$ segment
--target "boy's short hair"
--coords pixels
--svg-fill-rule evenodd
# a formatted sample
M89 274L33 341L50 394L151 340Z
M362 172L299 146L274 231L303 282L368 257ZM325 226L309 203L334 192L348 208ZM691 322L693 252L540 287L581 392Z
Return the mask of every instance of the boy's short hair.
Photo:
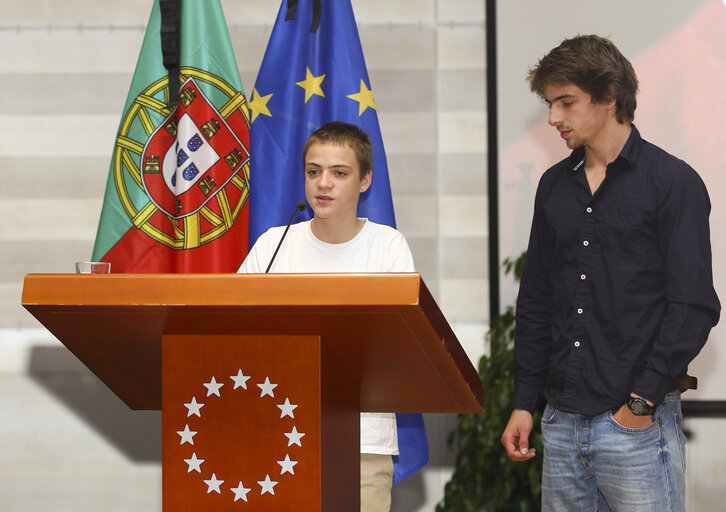
M610 40L596 35L581 35L565 40L541 59L535 67L530 69L527 77L532 91L543 99L545 86L556 85L573 84L589 94L594 103L603 103L614 97L616 101L616 118L619 123L632 122L637 103L636 98L638 83L637 77L631 64Z
M360 178L362 179L368 172L372 170L373 156L373 147L369 137L362 129L355 125L339 121L334 121L325 124L311 134L305 143L302 154L303 162L305 166L305 159L308 151L311 146L316 143L325 143L345 146L349 146L354 152L359 165Z

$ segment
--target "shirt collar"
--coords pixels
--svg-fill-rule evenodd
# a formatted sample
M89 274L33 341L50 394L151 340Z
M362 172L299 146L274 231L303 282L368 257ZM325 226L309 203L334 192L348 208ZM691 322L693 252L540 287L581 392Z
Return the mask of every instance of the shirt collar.
M585 160L585 150L583 146L572 151L571 155L567 159L566 164L572 171L576 171L582 168L584 164Z
M631 132L625 144L618 157L618 159L623 158L628 164L630 168L634 167L643 145L643 139L633 123Z
M627 162L628 167L634 167L644 142L639 132L633 123L631 132L624 146L616 160L622 159ZM566 163L574 172L584 167L585 159L585 150L583 146L574 150L567 159Z

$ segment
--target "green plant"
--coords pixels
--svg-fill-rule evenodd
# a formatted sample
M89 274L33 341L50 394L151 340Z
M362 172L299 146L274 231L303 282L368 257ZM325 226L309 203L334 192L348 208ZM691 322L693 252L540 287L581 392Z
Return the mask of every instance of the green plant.
M492 319L487 339L489 343L489 354L480 358L478 370L486 389L485 411L480 414L459 414L457 427L449 434L448 447L457 453L455 471L446 486L443 500L437 505L436 512L510 512L523 512L540 510L542 436L540 427L541 409L534 416L535 427L530 440L530 446L536 448L538 456L527 462L513 462L508 458L500 441L501 435L509 419L513 390L513 346L515 322L514 306L509 306L504 313ZM513 273L516 282L520 280L525 254L514 260L506 259L504 263L505 274Z

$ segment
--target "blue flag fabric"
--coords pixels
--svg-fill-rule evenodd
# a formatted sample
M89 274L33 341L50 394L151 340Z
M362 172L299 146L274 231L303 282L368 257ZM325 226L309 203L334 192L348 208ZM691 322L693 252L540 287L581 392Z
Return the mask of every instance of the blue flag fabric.
M395 222L385 154L375 106L350 0L322 2L319 25L314 33L310 30L314 18L313 0L300 0L293 14L288 15L287 1L283 0L255 85L249 105L251 116L251 180L250 245L270 227L286 224L297 202L304 199L304 176L301 156L304 143L313 131L329 121L342 121L357 125L370 136L374 149L373 178L371 188L361 196L358 215L378 223L395 226ZM298 217L312 218L312 212L309 208Z
M358 215L374 222L396 227L386 160L376 109L350 0L319 2L312 0L287 1L283 0L263 60L249 104L251 124L251 156L249 246L270 227L286 224L297 202L305 198L302 153L304 143L311 133L329 121L342 121L357 125L370 136L374 149L373 178L371 188L360 197ZM428 447L422 416L418 414L397 414L400 456L394 457L394 484L422 467L428 460ZM312 218L312 212L309 208L297 217Z

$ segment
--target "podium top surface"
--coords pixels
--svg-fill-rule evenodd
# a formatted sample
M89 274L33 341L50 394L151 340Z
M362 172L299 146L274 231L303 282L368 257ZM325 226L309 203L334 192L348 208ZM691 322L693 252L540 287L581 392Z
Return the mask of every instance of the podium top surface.
M277 274L27 274L23 288L22 303L25 307L38 305L99 306L132 306L143 305L166 306L297 306L412 305L418 304L420 276L416 273L382 274Z
M161 336L182 334L275 335L317 335L330 347L346 370L360 382L362 411L431 412L480 412L484 404L484 390L479 377L449 325L417 273L385 274L27 274L21 304L133 409L159 409L161 405Z

